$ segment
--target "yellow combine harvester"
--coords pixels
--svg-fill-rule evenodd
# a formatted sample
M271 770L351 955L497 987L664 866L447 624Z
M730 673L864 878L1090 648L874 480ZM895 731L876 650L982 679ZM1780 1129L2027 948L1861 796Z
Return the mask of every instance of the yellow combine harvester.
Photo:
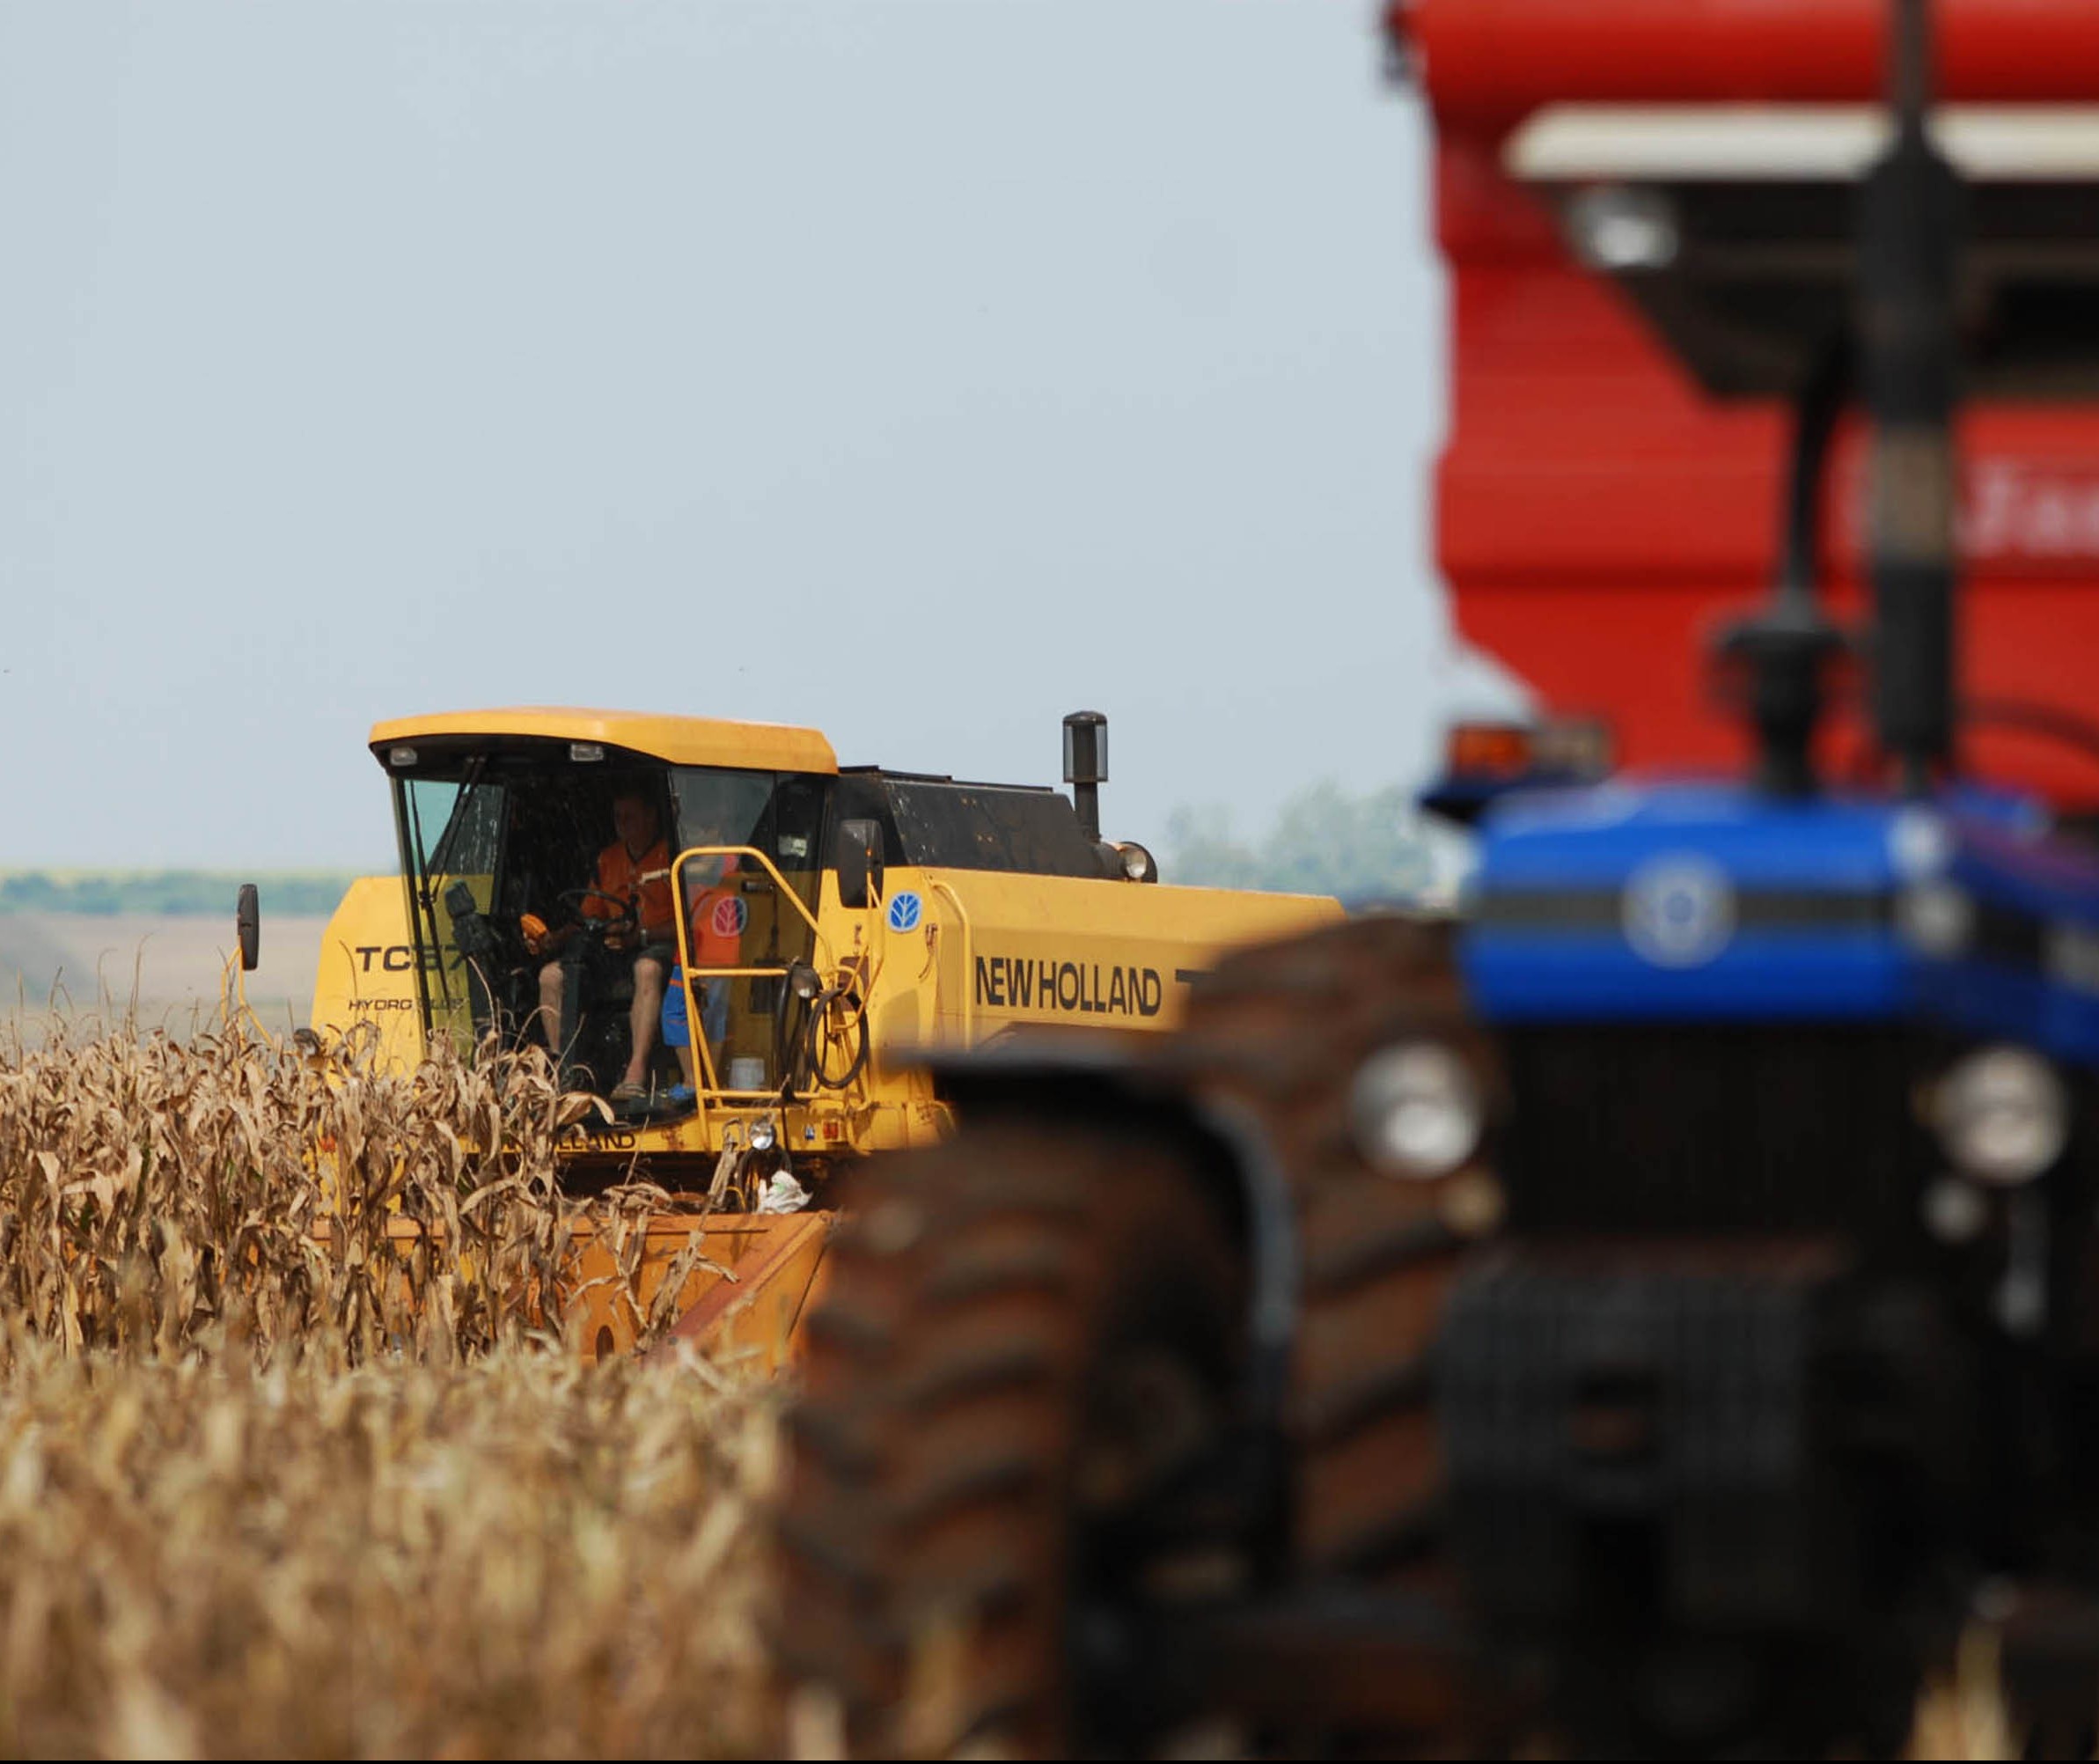
M946 1136L953 1111L922 1058L1012 1038L1145 1033L1176 1024L1192 978L1229 948L1285 935L1340 915L1329 899L1160 886L1149 852L1099 838L1097 789L1106 775L1105 718L1088 711L1065 718L1066 777L1075 793L840 765L822 734L791 727L582 709L527 709L410 717L375 726L370 746L392 782L404 875L355 882L328 926L317 976L313 1027L324 1034L373 1025L391 1058L412 1064L439 1038L466 1051L490 1036L547 1046L570 1086L601 1097L561 1146L569 1186L580 1192L641 1176L694 1202L651 1218L638 1289L613 1279L609 1250L582 1246L572 1317L591 1354L624 1350L674 1264L689 1268L695 1230L707 1266L680 1275L679 1334L737 1341L775 1365L786 1356L822 1259L834 1177L855 1158Z

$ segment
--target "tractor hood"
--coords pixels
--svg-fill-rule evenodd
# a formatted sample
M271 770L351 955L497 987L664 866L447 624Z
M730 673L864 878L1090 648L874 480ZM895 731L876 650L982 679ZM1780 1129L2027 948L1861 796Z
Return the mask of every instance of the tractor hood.
M1724 783L1635 786L1623 783L1510 798L1487 818L1461 959L1474 1006L1488 1022L1859 1022L1917 1017L1965 1033L2024 1037L2066 1057L2099 1065L2099 857L2048 834L2040 813L2025 800L1959 790L1927 805L1831 796L1787 802Z

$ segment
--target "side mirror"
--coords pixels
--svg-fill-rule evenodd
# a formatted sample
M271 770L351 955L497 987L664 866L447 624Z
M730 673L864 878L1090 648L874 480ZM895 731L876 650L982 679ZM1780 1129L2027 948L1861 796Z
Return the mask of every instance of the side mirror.
M477 905L471 885L462 878L451 882L442 898L452 926L454 942L460 954L484 972L497 956L496 941L493 930ZM478 972L471 985L483 983Z
M244 972L253 972L259 964L260 916L259 893L256 884L242 884L238 893L236 914L236 931L241 967Z
M848 908L864 908L879 899L882 888L884 854L880 823L873 820L847 820L840 822L837 867L841 903Z

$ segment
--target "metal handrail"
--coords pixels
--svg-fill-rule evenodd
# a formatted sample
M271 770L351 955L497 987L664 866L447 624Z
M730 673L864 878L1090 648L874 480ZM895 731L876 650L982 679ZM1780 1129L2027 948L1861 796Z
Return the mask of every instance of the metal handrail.
M719 1082L694 995L694 976L724 979L742 977L786 977L788 965L697 968L692 959L690 929L682 870L689 858L716 856L750 857L769 876L777 895L789 900L811 930L814 951L827 967L836 966L816 917L767 855L752 846L694 846L680 850L672 865L672 891L675 906L674 928L682 987L686 994L689 1038L695 1051L695 1072L706 1080L701 1091L708 1097L764 1097L772 1094L770 1089L730 1091Z

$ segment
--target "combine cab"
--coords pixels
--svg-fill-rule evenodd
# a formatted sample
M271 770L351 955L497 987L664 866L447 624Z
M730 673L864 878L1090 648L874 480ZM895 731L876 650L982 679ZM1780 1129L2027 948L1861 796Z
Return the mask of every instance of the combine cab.
M403 719L374 729L371 748L392 782L406 879L361 879L344 899L324 941L313 1019L327 1034L370 1025L390 1058L412 1064L429 1044L544 1046L583 1104L560 1150L575 1192L647 1179L691 1201L651 1220L638 1285L611 1280L609 1254L586 1238L578 1268L581 1339L596 1355L625 1349L698 1229L710 1268L682 1276L679 1333L733 1342L774 1365L786 1355L824 1252L838 1173L870 1152L935 1144L953 1130L954 1102L918 1056L1033 1040L1100 1043L1157 1033L1179 1020L1192 979L1229 948L1339 915L1331 900L1161 886L1149 853L1098 837L1097 788L1105 775L1105 724L1093 712L1067 719L1067 759L1076 801L1052 790L839 766L828 741L808 729L590 711L510 710Z
M1470 743L1480 766L1436 792L1479 826L1479 867L1462 922L1365 918L1229 959L1194 990L1185 1026L1110 1069L959 1061L943 1072L965 1121L956 1140L889 1171L883 1199L842 1230L808 1369L784 1536L794 1576L786 1657L870 1751L993 1745L1023 1755L1125 1754L1231 1737L1249 1754L1891 1755L1966 1626L1986 1623L2028 1754L2090 1755L2099 1678L2099 850L2086 833L2099 739L2082 716L2094 629L2069 526L2011 540L1954 455L1956 393L1976 396L1974 472L2081 471L2096 448L2099 112L2059 110L2099 83L2099 12L2082 4L1944 4L1944 107L1927 108L1934 40L1920 1L1815 0L1425 0L1394 15L1437 111L1442 238L1456 272L1456 415L1442 479L1442 543L1464 629L1530 673L1559 709L1605 718L1636 763L1711 761L1704 776L1593 778L1596 742ZM1957 538L1979 566L1956 621ZM1895 102L1866 108L1884 55Z

